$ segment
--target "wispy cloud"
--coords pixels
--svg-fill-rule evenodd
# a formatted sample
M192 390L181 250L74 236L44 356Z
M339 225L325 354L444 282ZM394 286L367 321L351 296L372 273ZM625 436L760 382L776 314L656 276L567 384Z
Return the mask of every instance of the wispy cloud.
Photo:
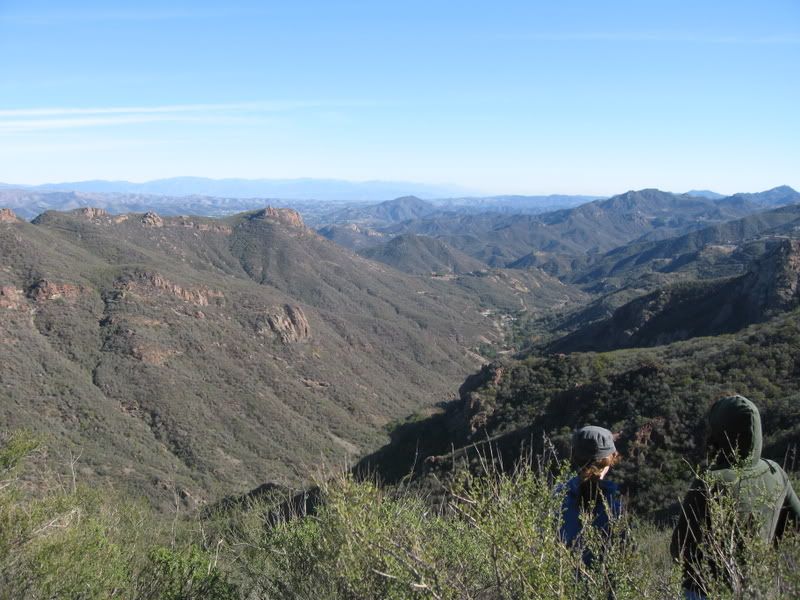
M12 108L0 109L0 133L18 132L128 125L155 122L199 122L213 124L263 122L273 114L315 108L330 109L332 105L318 102L292 101L275 101L271 102L251 102L208 104L186 104L147 106L105 107L66 107Z
M686 43L730 45L800 45L800 36L792 35L756 36L752 37L698 34L675 32L585 32L564 33L532 32L527 33L500 35L501 39L538 41L565 42L583 41L590 42L625 42Z

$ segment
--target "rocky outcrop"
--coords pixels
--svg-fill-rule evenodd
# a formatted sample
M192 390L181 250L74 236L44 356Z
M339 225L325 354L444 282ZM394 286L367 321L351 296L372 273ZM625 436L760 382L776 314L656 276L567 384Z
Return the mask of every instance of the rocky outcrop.
M296 210L288 208L276 208L269 206L264 209L256 213L253 217L268 220L275 221L283 225L294 228L305 229L305 225L303 219Z
M789 310L795 307L800 300L800 241L787 239L779 242L775 248L754 265L742 281L742 289L754 311L760 313Z
M11 209L5 208L0 208L0 223L17 223L22 222Z
M368 237L373 237L380 238L385 237L385 234L376 230L364 227L365 228L360 227L354 223L353 223L342 226L343 229L353 232L353 233L362 234Z
M164 226L164 221L159 215L154 212L146 212L141 218L141 222L143 226L149 227L160 228Z
M505 372L505 368L502 364L495 362L483 366L480 371L469 376L458 390L461 403L459 408L448 421L447 426L451 433L468 431L471 436L482 429L486 424L495 407L487 402L486 390L494 389L500 383Z
M265 321L270 331L279 337L284 344L299 342L311 338L311 329L308 321L303 311L300 307L286 304L282 307L275 308L268 312ZM261 326L260 332L265 334L266 328Z
M45 279L42 279L35 282L28 290L28 296L35 302L41 302L59 299L71 300L77 298L82 294L83 290L80 286L68 283L60 283Z
M224 298L224 294L220 291L210 289L205 287L191 288L184 287L177 284L157 273L145 272L131 274L116 283L117 289L144 295L155 292L169 294L185 302L199 306L208 306L212 301Z
M85 207L77 209L71 212L83 218L93 221L99 219L106 219L110 217L110 215L105 209L92 207Z

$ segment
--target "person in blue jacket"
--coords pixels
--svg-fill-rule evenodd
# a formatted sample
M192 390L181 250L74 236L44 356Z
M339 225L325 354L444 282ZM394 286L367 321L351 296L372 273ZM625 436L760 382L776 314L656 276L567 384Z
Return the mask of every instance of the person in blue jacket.
M610 536L612 519L619 518L622 513L622 504L618 486L606 478L610 470L622 457L617 451L614 441L614 435L607 429L595 426L585 426L573 434L571 463L578 474L568 481L561 489L565 494L562 506L562 524L560 530L560 537L567 546L581 549L583 545L581 534L586 514L591 518L591 526ZM583 548L582 553L583 561L587 566L591 565L594 557L588 549Z

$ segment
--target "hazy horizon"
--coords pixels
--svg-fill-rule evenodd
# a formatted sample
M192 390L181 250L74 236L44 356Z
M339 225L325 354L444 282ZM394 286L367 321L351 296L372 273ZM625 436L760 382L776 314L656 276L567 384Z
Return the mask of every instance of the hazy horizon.
M53 1L5 2L0 9L0 181L30 185L99 179L140 182L180 176L255 179L324 179L403 182L462 188L478 195L613 194L626 190L654 187L666 190L710 189L724 194L797 184L800 81L795 75L800 59L800 4L786 0L754 4L745 2L576 2L561 6L543 2L437 3L413 1L397 5L310 1L298 4L233 1L222 6L209 2L71 3L69 11Z
M284 185L305 184L320 186L329 185L339 185L350 186L354 188L374 186L389 190L398 188L387 196L375 199L379 201L397 198L404 195L415 196L426 199L435 199L504 196L526 196L535 197L558 196L593 197L602 198L654 187L620 189L612 193L563 193L555 192L533 193L494 193L490 190L473 190L447 183L436 182L432 183L407 181L369 180L362 181L328 178L301 177L297 178L244 178L236 177L214 178L192 175L178 175L178 176L138 181L129 179L110 180L104 179L94 179L67 181L48 181L40 183L27 183L8 181L0 181L0 186L38 189L42 191L64 191L68 190L99 193L108 192L134 193L126 189L124 185L144 186L163 183L196 180L198 186L204 181L213 184L239 183L244 184ZM677 190L661 189L670 193L709 192L727 196L739 193L754 193L766 191L782 186L796 187L783 181L762 189L744 189L729 191L722 191L703 186ZM168 196L195 195L226 195L195 191L183 193L169 193L144 189L136 193ZM332 200L336 187L325 193L328 197L319 200ZM365 198L349 198L346 194L335 200L365 200ZM284 198L288 200L302 198L293 192ZM247 195L234 194L235 197L247 198ZM97 189L92 190L90 184L98 184ZM119 189L111 189L117 184ZM409 189L403 193L404 186ZM309 201L315 198L307 197Z

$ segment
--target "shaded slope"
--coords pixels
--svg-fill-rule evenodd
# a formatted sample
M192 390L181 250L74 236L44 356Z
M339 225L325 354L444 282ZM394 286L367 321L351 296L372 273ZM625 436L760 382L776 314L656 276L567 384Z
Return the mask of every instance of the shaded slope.
M664 288L638 298L617 309L611 318L581 329L551 344L550 349L557 352L585 351L589 350L600 351L621 348L660 345L687 338L733 332L753 323L762 321L774 313L793 309L800 301L798 294L798 280L800 276L800 242L784 240L753 265L747 274L730 279L685 283Z
M451 247L442 241L426 236L410 234L398 236L378 247L363 250L359 253L366 258L384 263L406 273L422 275L454 273L459 274L485 269L486 265Z
M763 211L738 219L714 225L673 238L651 242L637 242L619 247L594 260L590 265L579 269L567 279L578 284L589 284L602 279L606 287L623 283L650 272L672 272L680 270L700 258L703 250L709 248L713 251L715 247L722 253L729 255L744 242L774 235L792 235L800 225L800 205L795 204L776 209ZM740 269L746 264L749 253L745 253L737 263ZM726 274L718 271L717 276Z
M340 225L335 224L323 226L317 230L317 233L343 247L356 251L380 245L386 242L391 236L365 226L360 226L353 223Z
M622 483L633 509L663 515L673 509L693 477L692 466L705 459L705 419L709 404L722 395L737 391L755 400L761 411L765 434L764 456L782 463L800 435L800 320L797 310L735 334L691 340L661 347L594 354L551 355L497 363L466 379L459 398L428 418L410 419L393 430L391 443L362 461L357 470L377 473L390 483L405 482L432 491L434 499L457 469L466 468L481 473L480 452L508 470L530 450L536 453L553 449L562 457L568 456L571 431L586 424L602 424L621 434L617 445L624 457L613 473L614 480Z

